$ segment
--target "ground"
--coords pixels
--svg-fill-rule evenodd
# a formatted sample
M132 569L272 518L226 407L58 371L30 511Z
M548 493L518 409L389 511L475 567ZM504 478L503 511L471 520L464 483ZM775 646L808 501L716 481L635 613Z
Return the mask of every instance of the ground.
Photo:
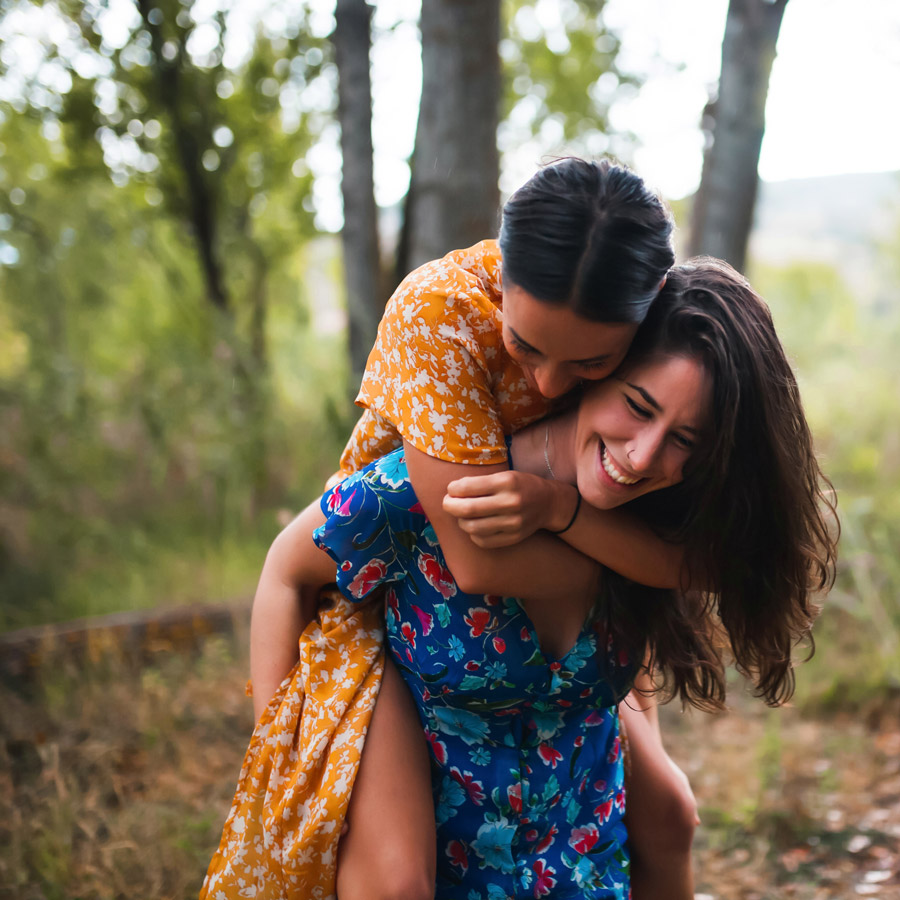
M250 702L245 695L246 660L231 640L213 639L199 656L161 655L158 664L139 670L75 671L62 668L25 693L21 686L0 688L0 899L113 898L195 898L226 814L251 726ZM703 821L696 838L697 893L705 900L843 900L853 897L900 899L900 716L895 705L885 701L865 709L816 715L794 708L771 710L737 691L729 713L713 717L664 708L663 725L669 751L691 776Z

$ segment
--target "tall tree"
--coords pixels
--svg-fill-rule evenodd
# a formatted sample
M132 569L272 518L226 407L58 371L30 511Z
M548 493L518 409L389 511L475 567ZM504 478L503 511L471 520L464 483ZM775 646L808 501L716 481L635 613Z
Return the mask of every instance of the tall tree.
M348 341L352 376L351 384L353 391L359 383L369 351L373 343L381 311L380 294L381 282L376 203L374 193L370 56L372 7L364 0L338 0L336 8L336 26L333 36L338 74L338 115L341 128L343 217L342 244L348 319Z
M722 63L717 98L708 105L706 113L712 120L711 143L705 155L700 186L694 200L689 247L689 255L701 253L723 258L740 270L744 268L758 185L758 163L765 126L765 108L770 75L776 52L777 39L788 0L730 0L722 48Z
M409 194L397 270L403 274L416 266L495 233L499 200L497 131L500 103L500 0L423 0L421 18L423 81Z

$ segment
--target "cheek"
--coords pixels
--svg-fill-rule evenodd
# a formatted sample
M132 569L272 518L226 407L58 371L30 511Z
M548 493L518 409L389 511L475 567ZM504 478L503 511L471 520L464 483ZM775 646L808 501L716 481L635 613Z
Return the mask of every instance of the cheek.
M671 460L668 461L664 470L667 483L671 486L679 483L683 480L684 474L684 468L689 458L682 453L676 452Z

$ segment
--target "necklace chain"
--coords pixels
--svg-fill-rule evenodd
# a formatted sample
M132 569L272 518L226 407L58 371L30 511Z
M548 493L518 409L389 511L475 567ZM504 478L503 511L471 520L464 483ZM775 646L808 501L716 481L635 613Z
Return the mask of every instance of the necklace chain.
M556 480L549 458L548 448L549 442L549 423L545 427L544 456L545 463L551 479Z

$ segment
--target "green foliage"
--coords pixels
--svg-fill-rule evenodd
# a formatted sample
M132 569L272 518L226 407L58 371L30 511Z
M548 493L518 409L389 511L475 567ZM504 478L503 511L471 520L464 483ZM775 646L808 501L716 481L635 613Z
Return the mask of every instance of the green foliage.
M538 145L554 152L579 150L589 155L609 153L625 158L630 154L632 143L629 134L611 132L608 119L610 107L637 84L635 76L623 72L616 63L621 42L604 24L605 0L565 0L551 3L546 0L505 0L504 9L506 36L500 47L506 83L500 145L513 149L527 139L536 139Z
M353 413L342 414L346 374L340 337L313 332L302 285L312 224L311 177L301 157L317 133L303 116L287 122L277 95L320 78L326 59L319 39L296 27L290 38L255 37L247 62L227 70L220 59L194 59L186 49L197 27L189 5L172 4L160 26L180 50L180 82L197 109L166 107L154 84L147 34L137 19L122 46L106 45L99 4L79 5L68 11L80 27L65 46L43 47L48 61L70 73L58 94L38 84L0 111L0 597L0 629L142 605L230 596L251 589L267 544L278 528L277 508L305 503L332 470ZM226 305L210 303L210 292L173 122L179 114L191 120L185 133L196 142L215 219L215 249L223 265Z
M806 408L824 472L831 478L837 494L842 531L837 585L825 602L825 613L816 629L818 650L812 662L799 673L801 696L832 704L841 697L857 702L863 694L874 698L884 689L896 689L900 660L900 565L895 554L900 542L900 421L897 417L897 385L900 381L900 362L895 351L900 337L900 309L860 307L835 269L825 264L800 263L781 269L757 267L750 278L773 309L776 325L797 371Z

